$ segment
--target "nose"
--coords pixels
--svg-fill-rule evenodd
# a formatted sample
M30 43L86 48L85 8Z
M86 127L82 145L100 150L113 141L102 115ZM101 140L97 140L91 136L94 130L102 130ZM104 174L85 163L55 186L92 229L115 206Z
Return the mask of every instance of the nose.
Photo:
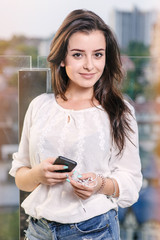
M92 57L88 56L86 56L85 61L83 67L84 69L89 71L93 70L94 66L94 65Z

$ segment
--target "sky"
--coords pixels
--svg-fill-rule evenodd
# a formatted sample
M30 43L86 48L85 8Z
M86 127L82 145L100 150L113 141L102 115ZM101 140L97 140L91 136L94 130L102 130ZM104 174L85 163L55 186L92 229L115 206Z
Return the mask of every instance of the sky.
M111 12L114 8L122 10L132 10L133 7L136 6L142 11L146 11L158 9L160 12L160 5L159 0L97 0L0 0L0 39L10 39L14 35L24 35L28 37L34 37L47 38L51 36L58 28L68 13L75 9L83 8L96 12L108 25L109 17Z

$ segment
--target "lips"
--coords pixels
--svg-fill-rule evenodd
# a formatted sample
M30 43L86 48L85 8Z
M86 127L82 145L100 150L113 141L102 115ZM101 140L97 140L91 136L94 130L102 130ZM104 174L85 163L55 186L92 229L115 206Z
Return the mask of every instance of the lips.
M81 76L86 79L90 79L94 77L95 75L95 73L80 73Z

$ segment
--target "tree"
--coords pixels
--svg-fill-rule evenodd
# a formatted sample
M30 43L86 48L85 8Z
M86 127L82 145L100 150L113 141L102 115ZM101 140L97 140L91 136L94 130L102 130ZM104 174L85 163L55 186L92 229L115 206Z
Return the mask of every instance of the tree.
M15 36L15 35L9 40L0 40L0 55L5 55L6 53L7 52L13 52L14 50L14 55L22 55L31 56L32 58L32 64L35 68L37 66L37 62L38 48L38 44L39 40L37 39L31 39L27 38L24 36ZM3 63L2 65L4 65Z
M0 40L0 55L3 55L6 50L9 46L10 45L9 42L10 41Z
M148 64L149 49L149 47L146 47L143 43L135 42L130 42L126 52L125 52L133 62L135 67L135 69L127 72L127 77L124 82L123 87L123 92L124 92L130 96L133 100L139 95L145 95L145 91L144 86L148 85L147 79L146 79L144 71L145 68Z
M149 47L146 46L142 43L131 41L129 44L126 52L128 56L144 56L142 57L146 56L149 56Z
M16 45L15 49L20 53L24 55L32 56L32 65L35 66L37 65L37 61L38 49L34 46L27 46L27 45L23 43L19 43L21 44Z

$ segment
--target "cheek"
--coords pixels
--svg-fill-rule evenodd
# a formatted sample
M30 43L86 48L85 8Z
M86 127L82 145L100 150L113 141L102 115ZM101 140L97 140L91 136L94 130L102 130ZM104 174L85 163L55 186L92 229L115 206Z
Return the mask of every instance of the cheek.
M72 73L71 68L68 66L65 67L66 73L68 76L69 77Z
M73 74L77 72L78 72L81 67L81 65L80 61L78 62L74 63L76 62L70 62L70 64L66 64L65 67L67 75L68 74Z
M99 62L97 66L97 67L102 73L104 71L105 65L105 61L101 61L103 62Z
M70 66L69 65L65 67L66 72L69 78L72 78L72 75L73 77L76 71L76 69L72 66L74 65Z

